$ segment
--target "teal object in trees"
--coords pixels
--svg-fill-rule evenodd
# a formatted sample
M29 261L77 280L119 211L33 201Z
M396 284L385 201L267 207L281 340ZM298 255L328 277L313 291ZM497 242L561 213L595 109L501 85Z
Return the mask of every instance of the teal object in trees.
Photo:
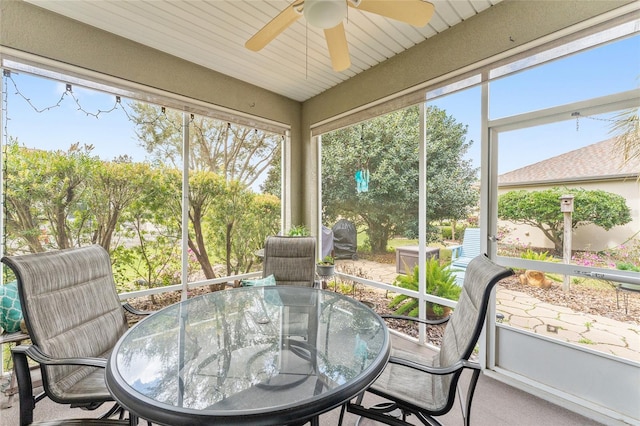
M368 186L370 178L368 169L363 169L356 171L355 175L356 187L357 192L359 193L368 191Z

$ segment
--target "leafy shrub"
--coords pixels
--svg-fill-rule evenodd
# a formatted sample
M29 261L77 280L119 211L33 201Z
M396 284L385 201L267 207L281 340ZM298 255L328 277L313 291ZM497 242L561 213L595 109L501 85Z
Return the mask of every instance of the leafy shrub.
M321 259L323 260L317 263L320 265L334 265L334 259L332 256L328 255Z
M310 234L308 228L304 225L297 225L293 227L287 232L287 236L309 236Z
M405 224L406 228L403 233L403 236L408 239L418 239L419 235L418 222L416 219ZM431 242L440 241L442 238L442 232L440 227L434 225L429 223L426 230L426 239Z
M449 266L449 264L441 265L438 259L431 258L426 261L426 293L453 300L458 300L462 288L456 285L455 276ZM396 310L393 312L398 315L418 316L419 306L417 299L403 294L398 295L390 302L389 307ZM419 267L415 266L412 275L398 275L393 284L406 289L419 291ZM431 307L435 315L441 315L445 312L443 306L431 302L427 302L427 307Z
M625 262L621 262L616 264L616 268L619 270L630 271L640 272L640 267L637 266L631 263Z
M553 259L553 257L549 255L548 251L541 252L537 252L529 248L525 252L521 253L520 257L523 259L539 261L548 261Z
M444 240L452 240L453 238L452 231L452 227L450 226L442 226L441 229L441 235ZM461 224L462 225L457 225L455 229L455 233L456 239L460 240L464 234L465 226Z

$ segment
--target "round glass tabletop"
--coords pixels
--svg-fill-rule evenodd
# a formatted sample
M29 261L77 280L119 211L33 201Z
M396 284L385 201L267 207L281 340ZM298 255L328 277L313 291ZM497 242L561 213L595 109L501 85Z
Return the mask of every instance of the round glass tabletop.
M302 422L340 405L368 387L380 373L388 360L390 348L388 331L382 319L369 308L349 297L319 289L285 286L243 288L214 292L172 305L139 322L124 335L115 347L109 360L106 374L108 387L118 402L142 418L169 425L194 424L216 421L225 424L289 424Z

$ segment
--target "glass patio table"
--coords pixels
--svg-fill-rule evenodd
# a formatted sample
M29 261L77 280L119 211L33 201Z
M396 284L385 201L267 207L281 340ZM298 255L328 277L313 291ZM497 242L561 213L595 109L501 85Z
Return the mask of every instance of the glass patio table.
M268 286L224 290L192 298L163 309L136 324L117 343L109 359L106 371L107 384L117 402L141 418L165 425L231 424L290 425L307 423L318 424L318 415L341 405L367 388L383 370L389 358L390 344L388 329L381 318L369 308L349 297L319 289L287 286Z

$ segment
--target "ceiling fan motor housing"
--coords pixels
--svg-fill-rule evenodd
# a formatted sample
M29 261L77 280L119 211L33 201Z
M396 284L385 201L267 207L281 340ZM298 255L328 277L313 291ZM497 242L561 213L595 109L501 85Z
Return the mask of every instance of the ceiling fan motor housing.
M342 22L347 13L347 4L346 0L305 0L303 8L303 14L308 23L318 28L327 29L333 28Z

